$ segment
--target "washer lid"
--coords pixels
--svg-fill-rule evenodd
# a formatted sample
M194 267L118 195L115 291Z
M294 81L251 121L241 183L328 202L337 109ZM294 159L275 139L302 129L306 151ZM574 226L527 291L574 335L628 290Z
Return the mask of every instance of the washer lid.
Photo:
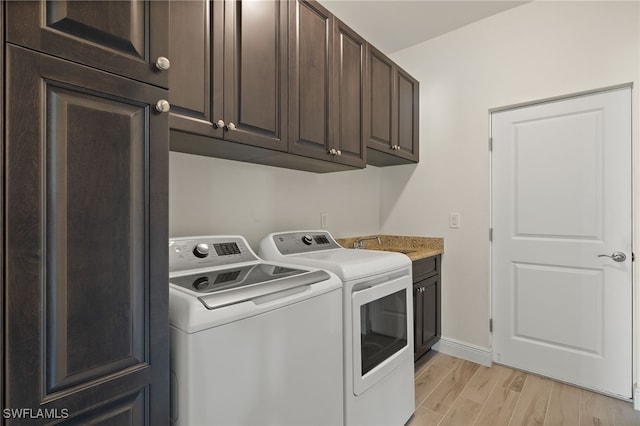
M324 271L311 271L264 263L244 265L218 270L211 270L198 273L170 278L170 284L186 289L203 303L209 309L213 309L305 285L309 285L330 279L330 275Z

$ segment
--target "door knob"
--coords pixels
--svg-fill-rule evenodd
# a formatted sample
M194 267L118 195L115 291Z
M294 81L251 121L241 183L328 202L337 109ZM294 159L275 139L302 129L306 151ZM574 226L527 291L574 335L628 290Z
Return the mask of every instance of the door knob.
M622 252L616 251L610 255L602 254L598 255L598 257L608 257L617 262L622 262L626 260L626 255Z

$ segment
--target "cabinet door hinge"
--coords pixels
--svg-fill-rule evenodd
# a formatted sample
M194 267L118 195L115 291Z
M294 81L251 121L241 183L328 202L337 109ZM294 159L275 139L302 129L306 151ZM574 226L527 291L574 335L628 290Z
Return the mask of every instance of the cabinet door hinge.
M489 323L489 330L491 334L493 331L493 322L492 318L490 318Z
M632 261L633 263L635 260L635 253L633 252L631 253Z
M493 138L491 137L489 137L489 151L492 152L493 148Z
M489 231L489 241L492 242L493 240L493 228L490 228Z

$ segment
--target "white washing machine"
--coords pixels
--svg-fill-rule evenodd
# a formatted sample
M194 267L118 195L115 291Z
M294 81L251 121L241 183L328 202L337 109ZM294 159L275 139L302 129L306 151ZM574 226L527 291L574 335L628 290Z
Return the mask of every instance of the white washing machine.
M324 269L334 272L343 282L345 369L345 425L404 425L415 411L414 390L412 270L410 258L402 254L381 251L345 249L338 244L327 231L299 231L270 234L261 241L258 254L265 259Z
M338 425L343 423L343 382L342 283L333 273L310 267L291 266L276 262L264 262L254 254L243 237L236 236L205 236L173 239L169 240L170 264L169 280L171 357L171 425Z

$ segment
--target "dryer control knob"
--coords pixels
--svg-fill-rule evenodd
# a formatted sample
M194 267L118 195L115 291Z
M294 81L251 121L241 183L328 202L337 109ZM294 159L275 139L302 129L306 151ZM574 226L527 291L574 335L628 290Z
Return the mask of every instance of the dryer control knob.
M199 258L204 258L208 256L209 252L209 245L204 243L200 243L195 246L193 250L194 255Z
M308 235L306 235L302 237L302 242L306 245L311 245L313 240L312 241L312 237Z

